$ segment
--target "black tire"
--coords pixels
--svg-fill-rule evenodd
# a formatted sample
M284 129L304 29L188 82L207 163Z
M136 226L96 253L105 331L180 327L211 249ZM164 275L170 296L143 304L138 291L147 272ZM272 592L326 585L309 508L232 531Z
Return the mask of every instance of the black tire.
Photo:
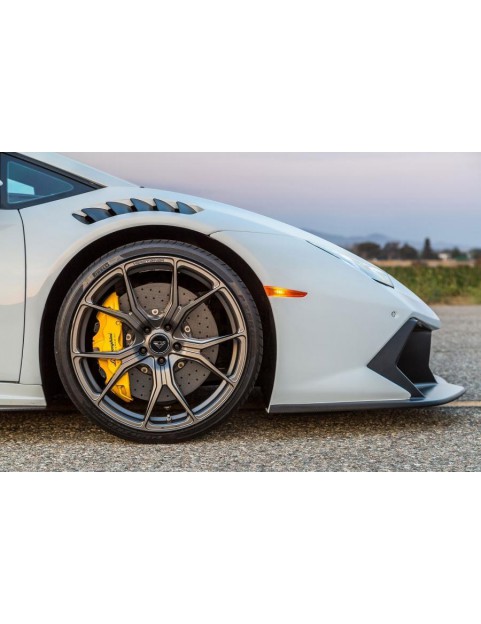
M209 430L228 418L249 396L257 379L262 359L263 345L262 326L258 310L250 292L239 276L221 260L205 250L182 242L167 240L153 240L132 243L113 250L96 260L75 281L65 299L58 316L55 335L55 355L60 378L68 395L79 410L105 430L116 436L139 443L174 443L190 439ZM91 309L92 305L103 306L103 300L96 302L90 293L101 293L109 279L118 281L113 288L135 293L130 300L130 311L118 312L131 317L156 313L150 330L144 327L144 333L153 332L142 339L140 326L127 334L138 359L145 352L146 367L135 359L129 370L137 375L142 371L151 382L145 398L131 398L132 404L124 405L113 388L99 399L105 391L97 375L100 362L93 347L92 331L98 331L99 307ZM169 301L162 310L148 310L141 302L140 284L166 289L167 281L144 284L150 279L165 280L169 270L166 261L172 262ZM182 316L184 310L201 311L201 306L210 306L204 318L214 318L216 330L212 338L185 337L185 331L194 332L186 323L191 316ZM204 382L188 395L178 394L181 363L183 368L188 365L203 373ZM205 303L195 305L193 296L186 303L180 304L180 292L189 292L183 284L189 279L195 286L189 286L196 298L208 297ZM192 407L189 403L196 394L207 396L213 387L213 395L198 406ZM170 344L164 357L158 357L159 336ZM216 341L220 344L209 346L209 367L205 365L207 347L197 345ZM222 358L230 364L218 368L217 361ZM178 321L176 328L167 323L170 313L174 324ZM230 323L231 330L222 333L221 328ZM203 296L194 287L208 289ZM124 365L124 360L115 360L119 366ZM186 339L176 343L180 334ZM151 266L157 260L161 267ZM125 326L117 320L125 334ZM141 415L145 403L147 412ZM196 359L199 353L204 360ZM161 399L170 396L169 402ZM108 386L108 376L103 383Z

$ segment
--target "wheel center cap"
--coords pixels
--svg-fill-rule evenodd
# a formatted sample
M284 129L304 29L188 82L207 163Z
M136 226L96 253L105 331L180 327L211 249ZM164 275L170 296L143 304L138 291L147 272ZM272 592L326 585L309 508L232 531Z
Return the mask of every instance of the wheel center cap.
M169 338L166 334L158 333L153 335L149 343L150 351L157 356L164 355L169 351L171 346L171 342Z

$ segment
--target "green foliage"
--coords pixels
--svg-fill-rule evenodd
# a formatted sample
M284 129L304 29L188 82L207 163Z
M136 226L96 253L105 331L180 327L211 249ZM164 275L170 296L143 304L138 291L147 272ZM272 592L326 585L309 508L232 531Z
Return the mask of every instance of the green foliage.
M429 304L440 303L481 304L481 266L472 267L468 266L450 267L431 267L419 264L405 267L392 267L386 268L387 272L401 282Z

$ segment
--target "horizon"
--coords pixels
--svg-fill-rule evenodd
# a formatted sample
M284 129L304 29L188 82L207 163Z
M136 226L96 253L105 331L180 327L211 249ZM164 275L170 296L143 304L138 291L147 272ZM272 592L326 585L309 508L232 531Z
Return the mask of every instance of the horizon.
M377 231L391 240L420 242L429 237L432 242L465 248L481 247L481 153L229 153L153 153L65 152L66 155L143 186L172 190L208 198L248 209L302 228L348 238L368 237Z

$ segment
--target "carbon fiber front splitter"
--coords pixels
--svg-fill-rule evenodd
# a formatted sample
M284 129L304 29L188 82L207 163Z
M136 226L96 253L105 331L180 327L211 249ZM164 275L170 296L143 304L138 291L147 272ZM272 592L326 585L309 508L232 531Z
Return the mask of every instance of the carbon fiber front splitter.
M397 400L374 402L368 401L362 402L328 403L324 403L305 405L274 405L270 407L269 413L278 414L341 412L381 409L418 408L437 406L445 404L455 400L464 394L465 390L463 387L451 384L440 377L435 376L436 383L426 384L419 384L418 387L423 396L421 397L415 397L405 400Z

